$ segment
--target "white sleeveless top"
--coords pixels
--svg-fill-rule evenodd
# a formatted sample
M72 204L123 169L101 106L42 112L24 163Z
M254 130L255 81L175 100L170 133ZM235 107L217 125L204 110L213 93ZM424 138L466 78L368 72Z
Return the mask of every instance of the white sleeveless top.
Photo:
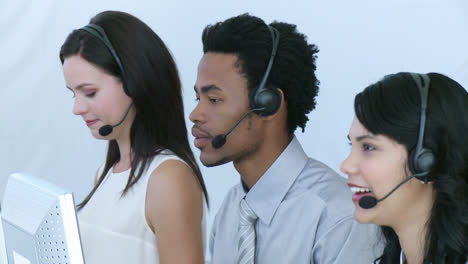
M120 196L126 185L131 169L120 173L112 173L112 167L106 177L87 204L78 214L79 225L84 256L87 264L100 264L104 263L121 264L137 263L142 264L159 264L159 258L155 235L148 226L145 216L145 202L147 183L150 175L162 162L172 159L184 161L170 152L166 151L154 157L148 169L142 175L138 182L131 187L123 197ZM203 247L205 251L206 206L204 202L202 226L203 242ZM103 166L100 167L98 175L102 173Z

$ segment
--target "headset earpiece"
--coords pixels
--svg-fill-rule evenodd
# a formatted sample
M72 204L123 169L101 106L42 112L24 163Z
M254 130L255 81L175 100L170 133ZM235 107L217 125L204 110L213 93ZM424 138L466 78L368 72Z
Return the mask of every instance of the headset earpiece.
M261 90L258 90L256 94L250 102L254 102L253 108L251 109L257 108L261 108L264 110L257 111L257 114L261 116L268 116L273 114L277 112L281 104L281 96L280 92L276 89L272 88L265 88Z
M408 161L410 170L412 174L423 174L420 176L415 177L426 183L431 180L428 175L435 161L435 157L432 150L423 147L424 134L426 117L426 113L428 98L429 88L430 84L430 80L429 76L425 74L410 73L416 83L421 97L421 105L420 124L417 144L415 149L411 150Z
M273 114L277 112L281 104L281 95L279 91L275 88L266 86L266 82L273 64L276 53L278 46L280 34L276 29L268 25L272 38L273 46L271 56L267 68L260 84L258 88L253 91L250 100L250 105L251 109L260 109L255 111L259 116L268 116Z

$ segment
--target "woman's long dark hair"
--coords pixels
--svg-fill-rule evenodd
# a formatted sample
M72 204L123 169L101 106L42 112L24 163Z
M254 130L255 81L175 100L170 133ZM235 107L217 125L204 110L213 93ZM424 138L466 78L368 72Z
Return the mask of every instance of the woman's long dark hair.
M420 219L426 222L428 232L425 241L424 264L463 264L467 261L468 253L468 93L462 86L453 80L443 75L435 73L429 73L430 83L427 110L427 118L423 146L432 150L435 156L435 163L430 173L435 191L435 199L429 219ZM415 148L418 136L421 107L420 91L409 73L398 73L386 77L382 80L368 87L355 97L355 109L356 117L367 130L374 134L384 135L404 145L409 153ZM386 244L383 254L379 259L381 264L399 263L399 259L401 248L397 235L392 228L383 226L382 230Z
M116 61L102 41L86 31L78 29L73 31L66 39L60 50L60 59L62 64L67 57L78 54L86 60L104 70L110 74L119 78L127 89L136 111L130 134L132 154L131 169L127 184L122 193L123 196L140 178L151 162L155 155L159 154L166 149L170 150L187 163L195 173L205 198L208 203L208 197L204 181L188 141L183 106L181 86L177 68L169 51L161 39L143 22L137 18L127 13L114 11L108 11L97 14L89 23L102 27L117 53L123 66L124 73L122 73ZM98 188L113 165L121 159L118 145L115 140L110 140L105 165L97 182L85 199L78 205L78 209L83 208Z

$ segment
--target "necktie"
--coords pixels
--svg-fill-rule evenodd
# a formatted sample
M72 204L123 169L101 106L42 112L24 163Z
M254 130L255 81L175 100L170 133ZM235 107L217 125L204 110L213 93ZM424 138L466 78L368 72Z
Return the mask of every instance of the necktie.
M239 233L240 235L238 251L238 264L254 264L255 256L255 244L256 240L255 227L255 223L258 217L243 198L240 204L240 218Z

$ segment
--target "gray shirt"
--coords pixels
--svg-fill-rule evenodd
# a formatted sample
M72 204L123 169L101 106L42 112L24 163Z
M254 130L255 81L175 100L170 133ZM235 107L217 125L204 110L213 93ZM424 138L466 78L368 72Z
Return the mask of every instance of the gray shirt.
M287 264L291 263L298 264L304 263L321 264L372 263L381 253L381 247L374 246L377 240L378 227L374 225L366 225L358 224L353 218L354 205L351 200L351 192L346 184L346 180L322 163L308 157L295 137L279 157L252 188L246 193L241 183L235 186L228 192L222 205L215 218L210 238L211 264L235 264L238 249L239 205L244 196L252 209L259 218L256 224L256 264Z

